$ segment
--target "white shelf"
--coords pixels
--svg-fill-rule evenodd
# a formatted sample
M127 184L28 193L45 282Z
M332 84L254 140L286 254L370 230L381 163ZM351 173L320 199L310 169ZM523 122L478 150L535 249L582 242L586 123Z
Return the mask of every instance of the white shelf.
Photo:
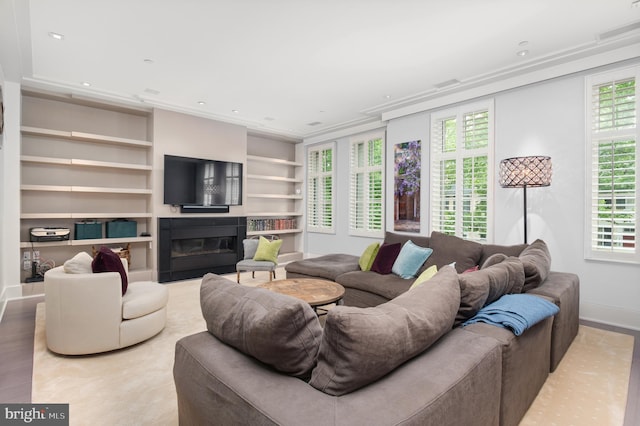
M281 159L277 158L257 156L255 155L247 155L247 160L257 161L281 165L300 167L304 166L302 163L298 162Z
M71 186L49 185L21 185L21 190L26 191L60 192L96 193L108 193L131 194L145 194L152 195L152 189L133 188L121 188L99 187Z
M20 248L43 247L66 246L84 246L97 245L114 244L131 243L148 242L152 241L152 237L131 237L127 238L112 238L92 239L70 240L46 242L20 242Z
M21 219L106 219L110 218L114 219L125 218L129 219L138 218L152 218L152 213L21 213Z
M21 197L20 250L28 250L35 246L42 250L42 257L60 263L77 250L91 250L91 246L107 245L113 247L131 243L135 250L134 266L131 271L140 280L151 280L154 268L153 237L104 238L43 242L30 242L29 228L42 225L74 228L74 223L86 219L104 222L117 219L136 220L140 232L153 230L152 202L153 144L150 132L152 110L133 108L92 99L23 88L22 97L21 153ZM25 279L26 271L21 271L21 278Z
M292 195L284 194L247 194L247 197L254 198L260 198L281 199L302 199L302 195L298 195L290 194Z
M301 216L304 214L300 212L250 212L252 213L247 213L247 217L251 218L272 217L284 217L297 216Z
M246 235L249 236L261 235L282 234L291 234L298 233L302 232L302 229L282 229L280 230L258 231L247 231Z
M286 182L291 183L302 183L303 181L302 179L298 178L290 178L278 176L264 175L256 175L251 174L247 175L248 180L249 179L259 180L272 181Z
M51 157L30 156L24 155L20 157L22 162L28 162L44 164L52 164L76 166L80 166L109 168L135 170L151 171L152 167L149 165L133 164L127 163L107 162L91 160L59 158Z
M22 134L50 137L62 138L81 141L100 143L119 145L127 145L145 147L152 147L152 142L141 140L126 138L103 135L89 133L76 131L65 131L42 128L27 126L22 126L21 128Z
M294 251L292 252L284 253L280 253L278 256L278 263L283 264L281 263L286 263L298 260L302 260L303 258L303 253L299 251Z

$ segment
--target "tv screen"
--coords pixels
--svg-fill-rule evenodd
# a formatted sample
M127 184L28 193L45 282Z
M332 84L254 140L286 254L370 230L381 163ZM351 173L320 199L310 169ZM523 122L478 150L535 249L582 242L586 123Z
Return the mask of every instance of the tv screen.
M174 205L211 206L242 205L242 163L196 158L164 155L164 203Z

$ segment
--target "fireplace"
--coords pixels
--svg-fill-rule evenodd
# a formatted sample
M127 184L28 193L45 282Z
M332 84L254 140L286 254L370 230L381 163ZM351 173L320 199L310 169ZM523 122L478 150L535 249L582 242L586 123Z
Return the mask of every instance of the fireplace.
M158 282L166 282L200 277L210 272L219 274L234 272L236 263L242 259L242 242L246 237L246 217L224 217L222 218L159 218L158 225L159 244L158 263Z

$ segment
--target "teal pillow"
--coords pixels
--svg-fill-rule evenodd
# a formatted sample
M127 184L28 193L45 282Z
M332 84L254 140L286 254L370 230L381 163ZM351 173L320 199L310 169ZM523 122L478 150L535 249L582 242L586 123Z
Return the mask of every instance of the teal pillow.
M402 278L407 279L414 278L420 268L431 254L433 253L433 249L418 246L409 239L402 247L402 248L392 267L392 272Z
M265 238L261 236L259 240L258 246L255 254L253 260L258 261L270 261L277 264L278 260L277 261L279 250L284 240L278 240L270 241Z
M366 248L359 259L359 266L362 271L369 271L380 248L380 243L372 243Z

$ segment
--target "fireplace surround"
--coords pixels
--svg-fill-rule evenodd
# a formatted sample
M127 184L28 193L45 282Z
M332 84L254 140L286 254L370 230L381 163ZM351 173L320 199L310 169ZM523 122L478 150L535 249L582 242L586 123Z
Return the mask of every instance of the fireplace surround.
M246 237L246 217L230 217L210 218L158 218L159 247L158 254L158 282L166 282L201 277L210 272L218 274L234 272L236 263L242 259L243 251L242 242Z

